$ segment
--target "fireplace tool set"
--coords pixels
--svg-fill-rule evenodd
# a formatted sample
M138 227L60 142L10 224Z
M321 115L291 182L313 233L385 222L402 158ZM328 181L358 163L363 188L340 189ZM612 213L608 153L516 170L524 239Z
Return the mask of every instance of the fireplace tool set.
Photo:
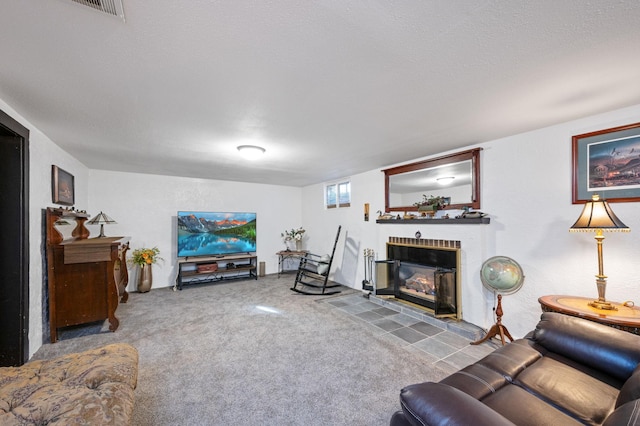
M362 286L364 290L370 291L374 291L373 275L374 253L374 249L364 249L364 278L362 282Z

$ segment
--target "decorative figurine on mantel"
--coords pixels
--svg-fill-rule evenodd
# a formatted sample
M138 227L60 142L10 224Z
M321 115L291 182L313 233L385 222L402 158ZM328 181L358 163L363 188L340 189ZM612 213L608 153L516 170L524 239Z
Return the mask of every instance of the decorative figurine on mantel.
M381 210L378 210L377 212L378 216L377 220L390 220L395 218L394 214L388 213L383 214Z
M486 216L486 213L484 213L480 211L467 211L462 214L463 215L458 216L459 218L464 219L477 219L482 218Z

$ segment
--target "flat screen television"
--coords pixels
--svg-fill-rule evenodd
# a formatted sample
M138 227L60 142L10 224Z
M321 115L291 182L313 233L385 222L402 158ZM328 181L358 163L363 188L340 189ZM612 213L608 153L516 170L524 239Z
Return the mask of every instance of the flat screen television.
M178 211L177 216L177 258L212 256L219 257L232 254L256 252L256 213L244 212L206 212Z

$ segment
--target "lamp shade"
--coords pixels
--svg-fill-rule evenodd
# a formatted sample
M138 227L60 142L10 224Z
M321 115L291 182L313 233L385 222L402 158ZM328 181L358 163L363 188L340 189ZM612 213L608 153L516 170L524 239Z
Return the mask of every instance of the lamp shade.
M570 231L575 232L585 232L602 230L607 231L630 232L630 228L625 225L614 213L609 205L606 201L600 199L599 195L592 195L592 200L586 203L577 221L571 226Z
M603 200L595 193L590 201L585 204L581 214L570 230L574 232L581 232L595 231L595 239L597 244L598 264L598 273L596 276L596 284L598 292L598 299L591 302L588 305L593 308L601 310L617 310L615 305L605 300L606 282L607 277L604 273L603 260L603 244L604 236L603 231L610 231L629 232L630 230L613 212L607 202Z
M86 223L88 224L94 225L101 224L116 224L117 222L101 211L100 213L93 218Z
M104 224L116 224L117 222L101 211L100 213L93 218L87 222L87 224L94 225L100 224L101 228L100 229L100 233L98 237L99 238L103 238L105 237L104 230Z

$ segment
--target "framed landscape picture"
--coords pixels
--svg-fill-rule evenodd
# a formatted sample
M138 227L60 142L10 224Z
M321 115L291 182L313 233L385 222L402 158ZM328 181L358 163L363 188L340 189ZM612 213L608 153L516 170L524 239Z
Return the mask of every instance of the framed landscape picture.
M52 165L52 199L53 203L63 205L70 206L74 206L74 176L54 165Z
M596 193L609 202L631 202L640 201L640 122L629 125L578 135L572 137L572 204L579 204L591 200L592 195Z

